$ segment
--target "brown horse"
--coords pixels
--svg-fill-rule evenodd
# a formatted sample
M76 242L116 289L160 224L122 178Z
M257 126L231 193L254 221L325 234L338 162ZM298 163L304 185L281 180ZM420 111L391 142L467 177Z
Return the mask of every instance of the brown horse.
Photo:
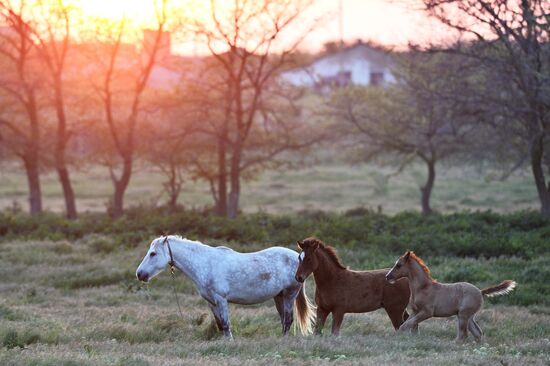
M302 250L299 256L299 264L296 274L296 281L303 282L312 272L316 285L315 297L317 308L317 320L315 333L319 335L330 312L333 316L332 335L338 335L345 313L360 313L373 311L383 307L390 318L396 331L408 316L406 309L410 295L408 281L404 280L398 281L394 284L389 284L384 277L389 269L383 269L367 271L356 271L348 270L340 261L333 247L327 246L316 238L308 238L302 241L298 241L298 245Z
M457 314L458 322L458 332L456 341L461 342L466 339L469 330L477 341L480 341L483 334L481 329L475 320L475 315L480 309L483 303L483 294L490 297L507 294L515 288L516 282L509 280L504 281L500 284L481 290L470 283L462 282L447 284L439 283L432 279L429 270L422 260L412 251L408 251L398 259L386 277L390 283L403 278L408 278L411 295L411 306L414 314L400 327L401 331L413 329L421 322L432 317L449 317Z

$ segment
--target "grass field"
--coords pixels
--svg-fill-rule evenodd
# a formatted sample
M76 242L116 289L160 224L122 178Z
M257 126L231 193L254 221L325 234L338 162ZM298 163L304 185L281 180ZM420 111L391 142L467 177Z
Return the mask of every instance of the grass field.
M422 165L412 165L399 174L387 179L393 170L370 165L353 166L342 164L338 165L324 165L296 170L266 172L256 180L245 183L242 189L241 208L247 212L264 211L274 213L285 213L317 209L340 212L360 206L374 208L381 207L384 212L392 214L404 210L419 210L420 193L418 188L424 181L425 171ZM483 174L473 167L453 168L440 166L431 202L433 208L441 212L450 212L464 210L493 210L497 212L507 212L525 209L538 209L539 205L531 174L526 170L518 172L505 181L497 181L498 172L484 170ZM107 170L96 167L87 172L72 172L79 211L104 211L113 189ZM132 179L126 195L126 206L134 206L140 204L163 203L165 198L162 194L163 176L157 172L138 168ZM0 169L0 209L11 206L16 202L26 210L27 206L27 192L24 174L7 165ZM188 180L180 198L180 203L187 207L204 207L212 204L208 183ZM42 182L45 208L55 212L61 212L64 206L60 187L55 174L43 174Z
M217 335L205 302L197 296L191 282L178 275L177 286L184 311L184 319L178 317L168 273L164 273L147 285L138 284L133 273L147 249L147 241L140 242L136 249L120 248L108 253L103 252L97 241L110 239L89 235L75 241L0 241L0 365L139 365L289 364L424 365L521 365L548 365L550 361L550 308L544 305L524 307L506 306L500 301L487 300L478 320L485 333L485 340L479 344L470 341L463 345L453 343L456 326L454 318L446 320L430 320L422 324L418 337L394 333L384 312L346 316L341 336L337 338L295 335L281 339L277 313L272 302L250 307L231 306L230 311L236 341L226 341ZM435 277L444 280L457 275L452 270L508 271L515 278L521 274L526 263L517 258L509 260L516 265L499 265L494 260L448 257L426 257ZM341 251L344 262L355 268L368 268L392 265L394 253L372 254L367 250L346 249ZM260 249L261 245L243 246L233 243L233 247L242 250ZM313 298L312 281L308 280L308 295ZM517 291L508 296L519 296L522 286L521 280ZM540 265L550 260L547 256L538 258ZM486 279L475 284L482 286L488 284Z
M104 215L84 215L75 223L50 214L32 218L6 210L0 216L0 258L0 365L175 365L190 364L213 365L279 364L422 365L550 365L550 278L549 227L547 221L531 211L502 215L486 212L424 216L399 211L418 210L419 189L425 173L420 165L411 167L388 180L391 170L368 166L327 165L291 171L268 172L243 186L242 207L245 212L267 211L278 215L252 214L228 221L199 210L170 213L146 205L163 203L161 174L138 169L125 196L127 206L145 205L129 211L123 219L114 222ZM238 250L251 251L278 244L289 244L308 235L317 235L338 247L344 262L356 269L389 267L404 249L415 249L427 261L435 278L444 281L470 281L481 287L509 278L518 281L518 287L510 296L487 300L478 320L486 335L482 343L455 344L456 319L430 320L421 325L419 337L395 333L384 311L346 316L340 337L294 335L281 339L279 321L273 302L247 307L229 306L235 341L228 341L219 337L206 304L196 293L192 283L179 274L176 283L185 316L179 318L168 272L142 286L133 275L153 236L159 229L175 232L212 243L228 245ZM464 210L506 212L539 208L529 172L522 170L504 182L490 179L491 174L478 172L473 168L441 168L432 199L434 209L445 213ZM90 172L73 174L80 211L104 212L113 186L106 172L95 167ZM18 204L26 209L26 183L22 174L3 166L0 176L0 210ZM210 206L209 189L204 183L189 181L179 201L187 208ZM43 175L44 206L51 211L62 212L63 202L55 174ZM381 208L385 216L355 207ZM313 280L307 280L307 294L313 299ZM346 212L342 215L316 212L315 210Z

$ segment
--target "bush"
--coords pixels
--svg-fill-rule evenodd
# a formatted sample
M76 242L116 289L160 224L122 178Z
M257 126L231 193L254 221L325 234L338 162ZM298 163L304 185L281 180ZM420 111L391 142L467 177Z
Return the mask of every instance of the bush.
M14 329L9 329L1 336L2 342L2 346L8 349L19 348L25 348L25 346L36 343L53 344L57 344L59 340L59 334L55 330L41 334L34 330L18 331Z
M138 207L127 211L124 217L113 221L108 216L99 214L84 214L77 220L68 220L60 216L49 213L35 217L6 211L0 214L0 232L6 232L5 239L16 238L62 240L69 240L96 235L87 240L95 252L108 253L120 247L134 247L150 241L153 237L163 234L178 234L190 238L207 238L238 242L271 245L293 245L296 241L313 235L332 245L351 248L356 246L398 253L410 249L433 255L447 255L465 257L482 257L489 258L504 255L533 258L550 251L550 222L537 213L530 211L507 214L498 214L490 211L456 213L448 215L435 214L426 216L413 212L403 212L392 217L360 208L343 214L330 213L321 211L306 211L290 215L244 214L235 219L228 219L212 215L204 211L186 211L181 209L171 213L162 208ZM60 245L57 251L70 251L69 246Z

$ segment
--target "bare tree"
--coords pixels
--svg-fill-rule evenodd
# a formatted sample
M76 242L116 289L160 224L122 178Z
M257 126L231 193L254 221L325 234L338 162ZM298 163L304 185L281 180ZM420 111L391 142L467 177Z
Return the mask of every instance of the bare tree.
M0 54L3 71L0 77L0 89L2 93L2 102L8 108L2 108L3 112L0 116L0 126L4 139L11 149L23 162L26 173L29 191L30 214L38 214L42 212L42 200L40 180L40 155L42 128L40 117L39 87L43 81L40 72L35 44L31 41L32 37L32 30L28 23L32 8L31 4L25 1L0 1L0 19L4 27L0 33Z
M182 114L180 109L176 109L171 105L166 106L166 100L175 99L176 95L162 95L164 102L158 102L165 108L156 109L153 114L141 125L141 135L148 137L144 140L154 141L154 143L146 143L139 145L143 155L148 162L159 169L166 179L163 183L163 192L168 195L167 207L174 212L178 206L178 200L186 179L191 168L196 149L200 151L202 145L193 139L194 120L188 115Z
M32 27L32 40L37 43L37 50L48 72L49 86L54 90L53 102L57 119L57 126L54 159L54 163L63 192L67 217L74 220L77 216L75 196L72 186L66 160L66 152L70 134L67 120L65 90L65 73L70 42L72 24L71 19L71 7L62 0L56 0L47 2L39 1L34 4L34 17Z
M214 62L213 72L217 74L210 89L216 89L218 103L217 112L209 111L203 133L214 137L217 154L217 166L214 170L204 164L198 168L212 184L218 214L234 217L238 214L242 174L253 167L272 161L283 152L309 145L316 140L310 136L297 136L279 131L290 131L293 119L283 120L277 109L268 107L271 102L293 113L298 113L291 105L281 106L284 94L280 90L277 78L279 72L288 65L290 56L318 20L306 21L305 14L313 0L265 0L257 1L235 0L231 6L223 6L214 0L210 0L211 15L207 22L194 24L193 30L207 45ZM294 29L292 41L287 33ZM263 144L268 150L258 148ZM257 142L252 143L253 134Z
M550 173L550 160L547 147L549 143L550 121L550 2L543 0L423 0L424 10L429 14L473 41L460 44L445 51L466 56L478 61L480 70L486 77L487 86L483 92L478 94L480 101L486 104L486 119L489 125L495 127L494 137L503 137L502 143L512 147L517 139L521 139L529 155L530 163L543 215L550 217L550 187L545 176L544 165Z
M116 218L123 214L124 203L124 195L129 183L132 174L136 145L136 131L142 110L144 97L148 81L155 65L158 61L157 56L162 46L163 36L167 26L167 0L162 0L156 3L156 28L150 42L146 42L140 54L136 53L132 46L124 43L125 36L133 30L125 19L106 27L101 27L93 37L97 46L94 63L99 70L98 84L94 84L94 88L100 97L104 114L103 118L117 159L109 159L108 164L114 188L114 192L111 204L112 216Z
M448 158L464 149L468 136L472 131L472 116L476 113L475 109L469 110L465 108L467 101L460 97L456 89L468 83L468 66L439 55L431 55L413 52L403 58L396 69L397 84L383 88L373 87L350 87L337 91L332 98L329 109L335 120L335 128L342 134L346 143L358 148L364 160L394 155L401 158L401 167L418 158L425 164L427 171L426 183L420 188L422 213L427 214L432 212L430 200L436 177L436 163Z

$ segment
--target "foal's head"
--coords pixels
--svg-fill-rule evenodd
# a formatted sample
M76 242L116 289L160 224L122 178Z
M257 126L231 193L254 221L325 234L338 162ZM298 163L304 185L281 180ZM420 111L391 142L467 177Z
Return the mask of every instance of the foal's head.
M417 263L431 280L430 272L428 268L420 258L412 251L408 251L398 259L395 264L385 277L391 283L395 283L395 281L401 278L406 277L410 277L413 263Z
M303 250L299 255L299 265L296 272L295 279L299 282L304 282L307 277L319 267L319 261L314 252L320 247L321 243L318 239L312 238L308 238L297 242L298 246Z
M138 267L136 273L137 278L141 281L147 282L162 271L168 264L170 260L170 256L167 248L166 237L161 237L153 240L147 253Z

